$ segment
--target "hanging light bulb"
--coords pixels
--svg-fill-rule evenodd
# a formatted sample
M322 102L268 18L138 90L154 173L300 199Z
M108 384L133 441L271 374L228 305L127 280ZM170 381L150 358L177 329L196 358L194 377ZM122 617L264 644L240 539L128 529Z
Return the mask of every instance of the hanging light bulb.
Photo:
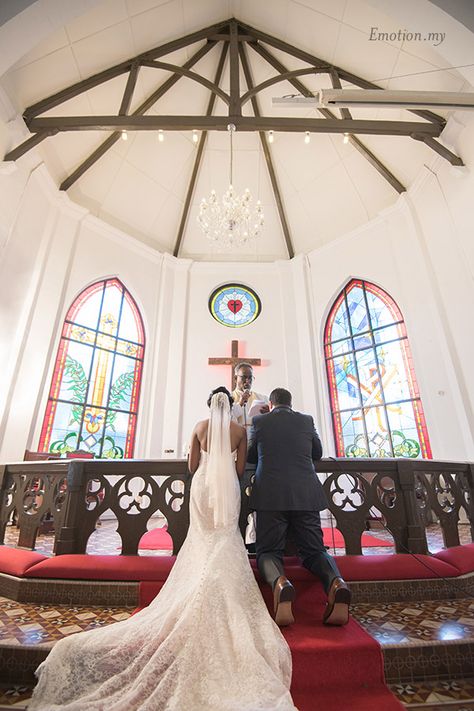
M270 130L268 133L268 139L269 143L273 143L274 141L274 134L273 130Z
M158 138L159 142L163 142L164 140L164 133L162 129L159 129L158 132Z
M128 135L126 130L122 130L121 132L121 136L122 140L127 141L128 139Z
M192 139L194 143L197 143L198 141L198 134L196 130L193 130L192 135Z
M306 131L304 140L305 144L309 144L311 139L310 138L310 132L308 131Z
M343 136L343 142L344 144L348 144L349 140L349 135L348 133L344 133Z

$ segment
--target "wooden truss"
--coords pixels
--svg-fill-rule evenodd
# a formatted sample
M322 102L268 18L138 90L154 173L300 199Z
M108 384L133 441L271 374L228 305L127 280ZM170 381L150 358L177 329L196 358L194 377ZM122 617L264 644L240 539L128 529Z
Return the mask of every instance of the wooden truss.
M60 132L100 130L111 132L104 142L87 157L61 184L60 189L67 190L118 141L123 130L138 131L168 131L201 130L201 134L175 243L174 255L179 256L183 236L209 130L226 130L229 123L235 124L237 131L258 131L280 219L289 257L294 255L290 231L266 133L271 130L280 132L347 133L350 142L399 194L407 189L397 178L365 145L358 135L379 135L406 136L424 143L453 165L463 165L462 160L436 140L445 126L445 119L429 111L411 111L424 121L354 120L349 109L340 109L340 118L328 109L317 109L323 118L264 117L259 110L258 93L282 81L289 81L302 96L313 95L300 77L317 74L328 74L334 88L341 88L341 80L364 89L383 89L377 85L283 41L232 18L162 45L98 73L28 107L23 115L32 136L7 154L3 160L15 160L47 138ZM40 116L60 104L122 74L129 74L118 114L103 116ZM158 116L146 114L183 76L202 84L210 93L206 115ZM131 102L141 66L166 70L171 75L137 108L130 113ZM276 71L276 75L258 85L254 85L247 48L261 57ZM223 44L213 82L192 69L218 43ZM187 62L180 66L161 61L167 54L197 43L201 45ZM290 72L268 47L283 52L308 64L305 68ZM229 57L230 90L227 94L220 86L227 53ZM229 107L227 116L213 116L217 96ZM242 116L242 109L249 101L252 107L253 116ZM245 76L246 92L240 89L240 68Z

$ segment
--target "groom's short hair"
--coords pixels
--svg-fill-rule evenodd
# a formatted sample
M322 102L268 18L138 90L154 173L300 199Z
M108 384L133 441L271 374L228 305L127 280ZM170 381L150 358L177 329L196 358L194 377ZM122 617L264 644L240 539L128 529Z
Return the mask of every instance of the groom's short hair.
M282 405L291 407L292 401L292 397L291 393L287 390L283 388L275 388L270 394L269 399L273 406Z

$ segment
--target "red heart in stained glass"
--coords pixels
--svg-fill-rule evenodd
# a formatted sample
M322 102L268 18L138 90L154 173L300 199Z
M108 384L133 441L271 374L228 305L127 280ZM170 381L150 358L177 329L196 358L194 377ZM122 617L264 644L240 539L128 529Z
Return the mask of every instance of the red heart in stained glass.
M241 300L235 299L237 300L229 300L228 302L228 306L231 311L235 314L241 309L243 305Z

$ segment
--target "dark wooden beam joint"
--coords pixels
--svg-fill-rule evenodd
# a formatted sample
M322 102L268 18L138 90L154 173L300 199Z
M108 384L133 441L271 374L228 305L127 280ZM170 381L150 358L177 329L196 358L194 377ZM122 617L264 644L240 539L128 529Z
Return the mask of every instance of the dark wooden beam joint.
M5 161L15 161L36 146L48 137L56 135L59 130L51 129L47 130L39 131L6 154L3 159Z
M440 155L440 156L448 161L452 166L464 166L462 159L432 137L424 135L420 133L414 133L410 136L416 140L422 141L430 148Z
M121 133L116 131L110 136L71 173L63 182L60 186L60 190L66 190L70 187L115 144L120 137ZM168 91L179 81L182 75L173 74L160 86L134 111L132 115L142 115L147 111ZM198 49L194 54L183 66L188 69L191 68L216 45L212 42L208 42Z

